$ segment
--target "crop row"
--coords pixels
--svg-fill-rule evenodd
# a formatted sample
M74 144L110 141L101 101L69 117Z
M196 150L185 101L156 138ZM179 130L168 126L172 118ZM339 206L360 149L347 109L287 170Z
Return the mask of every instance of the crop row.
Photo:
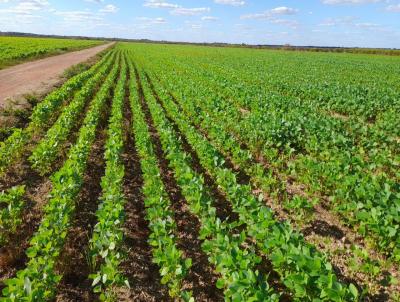
M16 277L5 281L6 287L3 291L3 301L45 301L50 299L54 296L55 288L61 278L55 271L55 266L67 236L72 213L74 212L76 200L82 186L88 158L96 135L96 130L110 92L116 79L120 63L116 63L95 98L85 118L76 143L69 151L68 158L60 170L51 177L52 189L49 201L45 208L45 214L39 228L30 241L30 246L26 253L29 259L26 267L18 272Z
M5 192L0 192L0 244L3 244L9 240L11 236L15 233L22 222L22 213L25 207L25 202L24 198L25 192L25 186L17 186L10 189Z
M122 159L122 154L124 146L123 133L123 108L125 96L125 86L127 78L127 64L124 56L121 68L121 75L115 89L111 109L111 114L107 134L108 137L105 146L105 152L104 156L106 164L105 173L101 181L102 193L100 200L100 206L96 212L97 222L94 228L92 237L90 241L90 258L95 271L90 277L93 280L94 292L100 293L100 301L113 301L114 297L112 291L113 286L124 284L124 279L119 272L118 267L122 259L121 249L121 245L123 237L122 225L124 221L124 210L125 200L122 187L124 175L124 167Z

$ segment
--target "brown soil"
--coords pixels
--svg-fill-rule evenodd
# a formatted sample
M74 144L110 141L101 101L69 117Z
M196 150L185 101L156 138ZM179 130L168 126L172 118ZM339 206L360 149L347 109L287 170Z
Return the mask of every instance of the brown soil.
M343 114L338 112L332 111L328 113L333 117L339 119L346 122L347 121L349 120L349 116Z
M110 43L83 50L72 52L35 61L22 64L2 70L0 70L0 107L5 107L9 99L16 100L30 93L39 93L49 90L61 80L59 78L65 70L73 65L83 62L94 56L98 53L114 44Z

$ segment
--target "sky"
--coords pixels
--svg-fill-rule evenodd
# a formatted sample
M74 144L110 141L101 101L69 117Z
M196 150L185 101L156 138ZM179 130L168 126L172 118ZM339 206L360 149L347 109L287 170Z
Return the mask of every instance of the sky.
M14 31L44 34L76 35L176 41L197 42L217 42L259 44L282 44L324 46L369 47L400 48L400 0L196 0L70 0L66 1L54 0L0 0L0 31Z

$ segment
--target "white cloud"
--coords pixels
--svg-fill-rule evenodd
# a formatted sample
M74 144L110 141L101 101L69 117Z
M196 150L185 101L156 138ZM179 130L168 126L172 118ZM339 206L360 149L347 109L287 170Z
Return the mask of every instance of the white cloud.
M187 29L191 29L196 31L201 29L203 28L203 24L202 24L198 22L194 22L186 20L185 23Z
M201 20L206 21L215 21L219 20L219 18L211 16L203 16L201 19Z
M179 8L180 6L176 4L169 3L162 0L147 0L143 5L143 6L153 8L163 8L170 9Z
M277 15L293 15L297 13L298 11L297 9L286 7L278 7L273 9L265 11L261 13L249 14L241 16L241 19L272 19Z
M25 12L30 12L39 11L43 9L49 5L49 3L45 0L27 0L25 1L21 1L14 9L18 11Z
M161 18L151 18L145 17L141 17L137 19L140 21L142 21L142 24L164 24L168 22L163 18L159 17Z
M146 7L153 8L168 9L172 15L181 16L193 16L202 14L210 11L210 8L206 7L192 8L186 8L177 4L167 2L163 0L146 0L146 2L142 5Z
M290 27L294 29L297 29L299 25L299 22L295 20L289 19L283 19L278 17L287 15L285 16L293 15L297 14L298 10L293 8L282 6L283 7L278 7L259 13L243 15L242 14L241 19L265 20L270 23L273 24L282 25Z
M319 26L330 27L340 27L338 26L345 28L346 30L353 29L361 30L378 31L387 31L387 28L379 24L370 22L360 22L358 17L348 16L347 17L339 18L332 18L326 19L323 23L319 24Z
M2 17L0 19L0 25L7 26L17 25L18 26L17 29L21 24L24 25L37 24L37 22L43 18L42 16L32 15L28 15L24 16L20 15L15 15L17 16L7 17L8 16Z
M361 4L377 3L383 1L381 0L322 0L322 3L325 4L331 5L356 4L356 5Z
M239 24L235 24L234 27L240 29L240 30L249 31L254 29L250 26L246 24L238 23Z
M400 4L396 4L398 5L390 5L386 7L386 10L390 12L400 12Z
M54 13L55 15L63 17L64 21L71 22L78 22L97 21L102 21L103 19L102 17L95 13L88 11L55 11Z
M107 5L102 9L100 9L100 12L105 13L115 13L119 11L119 8L114 5L110 4L108 5Z
M192 24L191 27L193 29L201 29L202 27L202 25L200 24Z
M241 0L214 0L215 3L219 4L235 6L242 6L246 4L246 2Z
M205 7L197 8L188 8L180 7L170 11L171 14L173 15L188 16L192 16L202 14L210 11L210 8Z
M272 22L270 23L276 24L288 26L293 28L297 28L299 24L298 21L294 20L280 19L273 19L269 21Z
M365 22L363 23L355 23L354 25L357 27L368 29L375 29L379 27L380 27L380 25L375 23Z
M41 11L48 8L49 3L45 0L26 0L19 2L16 6L9 8L0 10L0 13L6 14L23 15L25 16L32 15L35 13L39 13Z
M85 2L94 3L101 4L99 3L104 3L104 0L84 0Z
M357 19L356 17L352 16L345 16L347 17L337 18L329 18L324 20L323 22L318 25L321 26L329 26L327 27L336 26L354 26L355 22Z
M299 10L287 7L278 7L273 9L272 9L269 11L273 14L286 15L292 15L297 13L298 11Z

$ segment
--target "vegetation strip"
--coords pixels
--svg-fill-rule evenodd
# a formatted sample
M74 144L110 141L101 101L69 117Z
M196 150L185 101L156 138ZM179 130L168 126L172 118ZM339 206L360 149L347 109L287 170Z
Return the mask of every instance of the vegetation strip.
M112 291L113 287L123 284L125 280L121 275L118 268L122 260L121 245L123 237L122 225L124 221L124 211L125 199L123 191L124 165L121 156L124 148L123 135L123 109L125 94L125 86L127 78L127 68L125 56L124 54L121 69L121 76L115 89L111 110L111 115L109 120L108 137L106 143L104 156L106 164L105 174L101 182L102 191L101 202L96 214L98 221L94 228L92 239L90 241L90 254L92 265L96 270L90 277L93 281L92 285L96 293L101 293L100 298L103 301L112 301L115 297ZM129 286L126 280L125 284Z
M75 200L81 188L88 158L96 133L97 126L106 101L116 79L120 63L116 63L95 98L80 130L78 140L69 152L68 158L61 169L51 177L53 187L50 200L45 210L45 215L38 230L31 240L31 246L27 251L27 255L30 259L26 268L18 272L16 277L5 281L6 287L3 291L3 301L47 301L54 297L56 286L62 277L55 273L55 266L66 237L70 223L70 219L75 207Z
M178 102L177 106L184 111L188 124L192 119L196 127L220 152L231 159L234 165L249 175L254 191L263 193L264 199L272 208L279 219L287 219L291 222L295 222L297 228L308 232L306 238L307 242L318 244L308 230L313 229L315 225L321 224L324 218L329 214L317 204L318 200L314 199L310 200L304 194L292 192L290 186L285 186L285 181L271 169L255 161L250 152L242 148L238 141L204 111L196 109L191 102L185 102L174 98L173 102ZM346 233L330 243L326 239L324 245L319 244L319 250L323 249L334 264L342 264L344 260L352 266L347 268L340 268L341 278L354 278L354 282L357 282L359 287L363 285L362 294L371 294L370 290L374 290L380 284L380 280L376 277L384 272L377 272L377 268L391 265L377 255L371 255L374 251L367 251L364 245L360 246L351 230L345 228ZM343 245L342 238L346 238L346 242L351 244L351 250L355 251L354 256L349 256L345 250L340 250L340 253L333 251L331 246ZM316 230L316 234L323 234L323 230ZM323 240L321 237L317 237L318 241ZM332 225L334 231L337 225ZM344 226L340 226L339 233ZM308 228L303 226L309 224ZM313 208L314 204L317 208Z
M11 235L15 233L17 229L22 223L22 213L24 209L25 205L24 197L25 193L25 186L16 186L4 192L0 192L0 245L2 245L10 239Z
M182 282L191 266L192 262L190 258L184 258L183 252L176 247L176 225L173 217L174 215L170 208L171 204L166 192L160 176L160 172L157 159L152 144L148 128L141 108L139 102L138 87L134 77L131 73L130 82L130 99L132 111L133 131L135 135L136 145L140 158L141 167L143 172L143 192L145 197L146 215L151 233L149 240L150 245L153 247L153 260L160 268L160 273L162 277L161 282L168 285L170 296L174 298L179 297L185 301L194 301L190 292L180 290Z

